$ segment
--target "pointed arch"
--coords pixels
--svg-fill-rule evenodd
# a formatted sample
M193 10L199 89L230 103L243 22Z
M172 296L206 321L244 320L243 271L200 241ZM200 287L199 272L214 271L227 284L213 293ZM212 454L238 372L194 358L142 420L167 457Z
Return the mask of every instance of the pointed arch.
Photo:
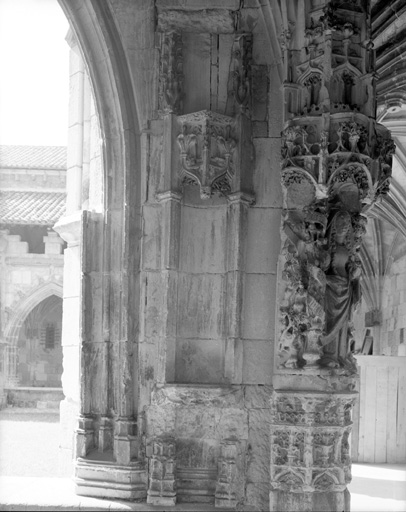
M20 330L26 318L33 309L44 300L50 296L54 295L62 299L63 295L63 289L62 285L54 281L46 283L21 300L21 302L16 305L5 327L4 334L5 342L10 345L16 345L17 343Z

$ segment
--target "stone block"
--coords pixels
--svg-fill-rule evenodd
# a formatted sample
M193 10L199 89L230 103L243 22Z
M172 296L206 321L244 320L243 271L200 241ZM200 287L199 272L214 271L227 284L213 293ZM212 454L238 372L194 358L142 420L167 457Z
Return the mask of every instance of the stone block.
M163 407L159 406L151 406L146 408L146 413L145 417L146 423L146 435L151 439L159 437L174 437L176 432L176 407L172 405L168 405Z
M218 432L218 425L221 414L221 410L214 408L205 408L201 407L185 408L177 408L176 417L176 436L181 437L195 439L200 439L204 438L211 439L216 439Z
M167 275L163 273L151 272L146 272L145 275L144 285L145 289L144 295L145 305L143 305L144 310L143 317L144 315L143 326L141 332L145 338L155 337L164 335L166 331L166 326L167 310L168 306L166 298L168 292L167 287Z
M64 250L64 275L63 296L67 298L79 297L80 291L81 273L80 264L80 260L79 247L68 248Z
M282 208L282 190L280 180L280 152L281 144L280 139L273 139L267 138L261 139L257 138L253 140L255 151L255 164L253 178L253 185L256 198L256 207L265 207Z
M240 22L243 30L247 32L251 32L254 34L253 41L253 60L256 65L265 65L270 63L269 41L266 32L266 28L262 20L262 16L260 16L258 8L245 8L241 10L241 20Z
M273 359L273 348L269 340L243 340L243 372L242 379L244 384L271 384L272 379Z
M85 314L83 315L81 324L82 330L81 336L88 341L102 341L103 337L103 312L104 278L102 274L98 272L94 272L82 276L82 308L84 308ZM72 298L71 301L76 300Z
M139 362L138 380L139 382L139 407L141 411L144 406L150 405L151 393L156 381L158 380L157 376L159 360L158 359L158 351L160 343L165 342L165 340L154 339L154 341L150 340L149 342L142 342L138 344Z
M246 264L246 269L247 273L276 273L277 263L279 257L280 247L280 237L276 235L279 233L281 221L280 211L269 208L250 208L248 211L248 230Z
M271 411L266 409L251 409L249 412L249 434L248 441L251 448L247 462L247 484L252 483L256 484L257 482L266 483L270 481L270 437Z
M74 346L78 346L80 342L80 335L79 331L80 321L80 308L79 297L72 297L64 299L63 304L63 315L64 319L62 327L62 347Z
M176 459L178 467L187 468L217 468L217 462L220 452L220 448L218 440L212 438L200 437L196 438L194 435L192 438L181 436L176 439Z
M220 273L225 271L225 256L226 226L227 212L225 206L220 206L216 208L207 208L207 209L184 206L182 209L180 242L180 269L185 272L204 273Z
M220 339L210 340L206 339L202 340L196 339L178 339L176 344L175 369L175 381L181 383L220 383L224 381L224 341Z
M79 387L80 379L80 360L79 345L65 345L63 351L63 372L61 378L63 392L66 398L78 403L80 399L80 391Z
M284 108L283 92L277 66L278 66L278 63L274 63L269 73L270 81L270 90L272 92L268 106L269 132L269 137L279 140L278 144L281 145L280 140L281 132L284 126L283 118L284 114L283 110ZM280 148L278 154L280 156Z
M7 246L7 253L15 255L20 254L26 254L30 251L29 250L28 242L21 241L21 236L17 235L8 235L7 238L8 243Z
M145 469L141 468L139 464L133 464L127 467L112 463L105 465L96 461L82 461L76 462L75 471L76 494L101 498L135 500L146 499L147 493L147 474Z
M156 0L156 8L169 9L188 9L192 10L197 9L197 10L206 9L219 9L238 10L240 6L239 0Z
M73 452L74 432L79 414L79 404L65 397L59 404L60 416L60 448L66 449L71 451L71 457Z
M247 411L240 409L223 409L218 424L218 431L220 439L232 438L236 438L241 441L248 439L248 415Z
M117 361L118 350L115 343L109 346L106 342L93 343L89 342L83 342L81 348L81 385L86 391L85 398L82 402L83 410L101 413L104 409L107 402L108 388L108 378L111 376L115 386L117 385L117 378L113 370L110 365L110 370L113 375L107 375L107 371L108 359L111 355L113 361ZM118 385L115 390L119 390Z
M253 123L252 130L252 134L253 138L264 138L268 137L268 122L266 121L254 121Z
M196 338L217 339L221 337L223 328L223 315L224 287L225 285L223 276L214 274L201 274L197 275L183 274L179 274L178 297L178 303L177 307L178 313L177 323L178 327L178 336L182 338Z
M266 340L273 339L274 335L275 302L276 292L276 276L267 274L246 274L245 278L243 308L243 313L242 338L247 339Z
M142 210L143 220L142 266L145 270L149 269L158 270L161 266L161 250L162 228L162 210L159 206L153 205L144 205Z
M262 511L269 510L269 496L270 486L268 482L257 482L253 483L251 482L246 485L246 506L251 507L245 510L249 510Z
M251 409L270 409L270 401L272 396L272 392L273 388L269 385L248 385L244 387L245 391L245 398L244 402L246 408Z

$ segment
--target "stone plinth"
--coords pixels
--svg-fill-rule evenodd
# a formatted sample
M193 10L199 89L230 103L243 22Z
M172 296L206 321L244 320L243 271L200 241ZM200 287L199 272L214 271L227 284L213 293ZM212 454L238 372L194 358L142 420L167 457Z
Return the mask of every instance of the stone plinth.
M115 499L136 500L145 499L147 490L147 473L142 464L135 462L124 466L107 460L94 460L84 459L79 457L75 464L75 491L78 495L89 496L100 498Z

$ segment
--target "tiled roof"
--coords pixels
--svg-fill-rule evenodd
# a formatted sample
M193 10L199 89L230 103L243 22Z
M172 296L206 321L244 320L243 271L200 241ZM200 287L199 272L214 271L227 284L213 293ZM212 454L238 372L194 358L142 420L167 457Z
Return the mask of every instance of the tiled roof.
M66 195L64 193L50 192L5 191L0 193L0 224L20 224L43 225L53 225L63 215L65 208Z
M38 146L0 145L0 168L44 169L66 169L67 163L67 148L63 146Z

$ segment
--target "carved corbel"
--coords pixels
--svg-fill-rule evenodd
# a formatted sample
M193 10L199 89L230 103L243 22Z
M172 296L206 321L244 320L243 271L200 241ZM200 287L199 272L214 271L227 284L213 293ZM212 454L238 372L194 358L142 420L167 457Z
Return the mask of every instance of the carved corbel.
M203 111L178 117L183 131L177 138L179 150L179 177L181 182L197 184L200 188L201 199L209 199L215 190L225 194L231 191L231 182L235 173L234 156L237 142L233 136L234 122L232 118L208 111Z

